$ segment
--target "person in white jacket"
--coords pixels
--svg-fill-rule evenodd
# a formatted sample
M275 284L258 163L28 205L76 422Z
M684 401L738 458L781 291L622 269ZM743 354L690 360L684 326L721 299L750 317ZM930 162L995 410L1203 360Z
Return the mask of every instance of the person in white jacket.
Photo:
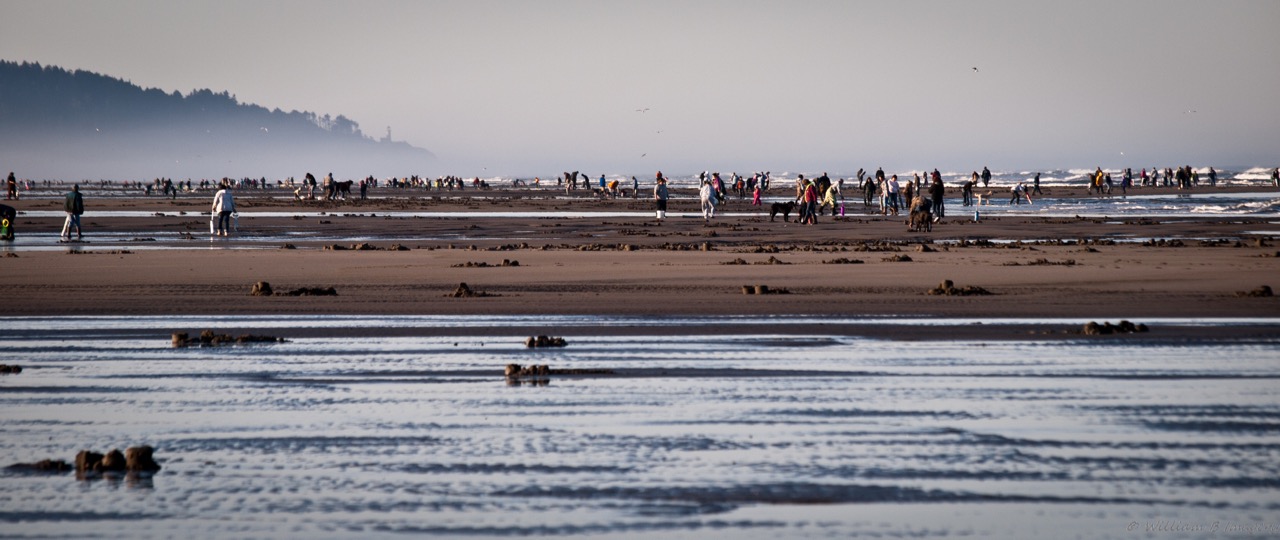
M221 188L214 196L212 206L212 213L217 216L217 225L214 234L220 236L229 236L231 215L235 211L234 200L229 185L223 184Z
M708 222L710 219L715 217L716 204L716 192L710 181L703 181L699 193L704 220Z

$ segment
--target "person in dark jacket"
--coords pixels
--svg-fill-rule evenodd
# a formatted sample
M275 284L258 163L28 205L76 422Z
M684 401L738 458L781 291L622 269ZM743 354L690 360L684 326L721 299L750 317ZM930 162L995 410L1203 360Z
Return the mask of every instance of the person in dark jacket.
M940 176L935 176L931 184L928 189L931 201L932 211L934 215L934 221L937 222L944 216L944 206L945 188L941 180Z
M84 203L77 184L73 186L73 190L66 195L64 203L64 209L66 213L66 219L61 234L62 241L70 241L70 230L74 227L78 241L83 239L81 227L81 216L84 211Z
M663 177L661 172L657 172L656 181L654 191L654 198L656 210L656 218L659 224L666 217L668 198L669 200L669 192L666 183L666 179Z

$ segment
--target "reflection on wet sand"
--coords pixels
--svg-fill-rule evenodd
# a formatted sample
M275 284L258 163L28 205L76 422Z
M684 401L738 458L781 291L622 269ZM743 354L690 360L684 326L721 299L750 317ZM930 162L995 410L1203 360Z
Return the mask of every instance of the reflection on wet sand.
M1088 537L1124 537L1126 523L1159 519L1260 523L1275 512L1280 434L1278 339L1224 338L1189 341L1166 324L1217 328L1280 324L1276 319L1146 321L1153 329L1140 337L1097 339L890 339L814 331L817 319L595 317L314 317L22 318L0 337L0 347L25 360L22 374L0 380L0 405L7 413L0 451L9 461L74 453L81 448L152 444L164 469L120 495L104 498L120 481L78 483L70 476L5 476L0 507L31 536L76 537L126 518L153 534L194 537L427 535L512 536L555 534L652 538L712 533L737 537L896 535L1026 538L1027 531L1069 531ZM170 331L239 323L297 337L281 343L174 349ZM513 387L503 371L508 363L611 373L559 376ZM669 331L689 324L756 329L771 321L788 332L686 335ZM529 349L524 343L543 323L566 329L566 348ZM906 329L961 328L973 320L873 320ZM337 325L363 325L375 330L363 336L346 335ZM1045 320L1038 323L1079 326L1080 320Z

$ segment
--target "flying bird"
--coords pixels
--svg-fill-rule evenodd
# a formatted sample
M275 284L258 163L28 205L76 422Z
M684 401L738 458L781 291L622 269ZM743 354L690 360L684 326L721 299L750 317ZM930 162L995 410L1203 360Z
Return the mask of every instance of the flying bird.
M644 108L640 109L636 109L636 112L644 113L650 110L649 108Z
M977 67L972 67L972 70L975 72L979 72L979 68Z

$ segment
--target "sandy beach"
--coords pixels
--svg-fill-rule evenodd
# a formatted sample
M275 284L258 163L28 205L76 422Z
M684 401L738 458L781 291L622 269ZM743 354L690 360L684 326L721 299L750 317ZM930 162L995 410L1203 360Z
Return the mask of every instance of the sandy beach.
M298 203L277 195L239 192L239 231L228 237L210 236L207 193L169 200L87 194L86 243L60 244L57 194L20 201L19 238L0 256L0 297L13 317L0 343L25 369L0 385L11 437L0 437L0 451L12 464L75 456L80 449L152 445L163 470L133 481L10 474L0 504L34 536L81 537L132 518L157 536L227 537L584 536L613 538L851 536L899 536L918 529L938 537L1056 537L1050 530L1103 539L1178 523L1236 523L1264 532L1275 503L1275 464L1278 298L1241 295L1275 282L1279 229L1270 195L1194 205L1247 208L1240 215L1149 212L1112 216L1103 212L1034 214L1040 207L1122 209L1124 201L1083 204L1085 194L1058 192L1028 208L957 209L928 232L910 233L900 217L874 215L852 202L842 220L824 216L813 227L780 220L737 200L706 224L684 191L659 225L647 202L497 191L426 196L384 191L368 202ZM172 334L205 331L286 339L234 346L172 346ZM1088 321L1122 323L1146 325L1148 332L1084 335ZM257 282L269 282L274 292L333 288L337 296L251 296ZM548 366L546 378L505 378L510 364ZM563 336L566 347L528 348L526 337ZM974 295L929 294L943 280ZM463 282L473 295L454 296Z
M669 208L673 217L659 223L649 213L653 203L644 199L604 200L546 190L431 192L382 189L369 201L297 202L280 191L237 191L240 233L226 239L208 235L209 194L185 194L177 199L86 195L85 242L44 250L7 249L0 292L8 312L17 315L249 314L537 314L921 316L1023 318L1271 317L1280 314L1280 300L1240 295L1264 285L1278 286L1280 221L1262 218L1146 218L998 216L972 221L972 208L957 207L930 232L908 233L903 217L881 216L850 198L844 218L822 217L816 226L770 220L766 210L733 199L709 225L697 216L697 200L679 189ZM303 287L335 287L338 296L252 297L249 289L258 281L268 281L278 292ZM58 232L62 218L18 215L19 235ZM988 291L989 295L952 296L927 294L943 280ZM61 209L59 199L13 201L20 213ZM627 212L648 217L538 217L549 212ZM105 234L126 238L124 248L102 248L93 241ZM1056 198L1088 197L1082 189L1057 188L1046 195ZM448 217L393 217L392 212L447 212ZM461 282L488 297L452 297ZM744 287L759 285L781 294L744 294ZM491 217L492 212L528 212L530 217ZM289 240L272 243L245 241L275 235Z

